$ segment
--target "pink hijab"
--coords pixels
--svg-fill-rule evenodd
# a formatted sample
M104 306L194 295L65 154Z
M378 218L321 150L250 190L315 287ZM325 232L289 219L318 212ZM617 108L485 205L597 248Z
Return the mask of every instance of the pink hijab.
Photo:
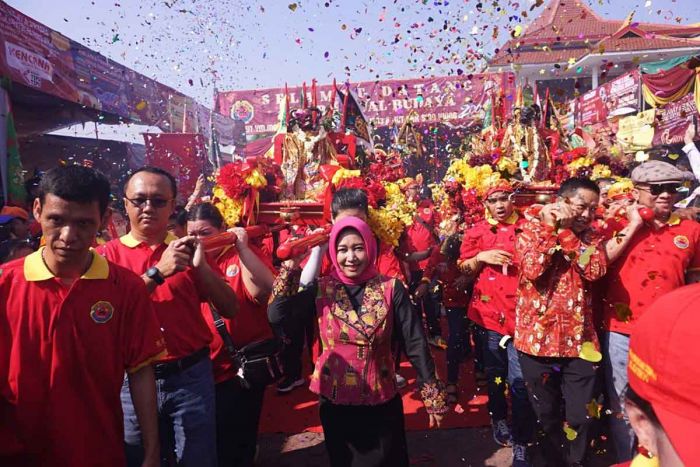
M345 285L360 285L365 283L376 276L378 273L375 265L377 257L377 242L369 226L361 219L353 216L349 216L342 219L333 225L330 235L329 245L330 258L335 270L330 274ZM363 240L368 257L368 263L364 271L357 278L348 278L342 272L337 260L337 242L341 232L347 229L351 229L355 230L359 233Z

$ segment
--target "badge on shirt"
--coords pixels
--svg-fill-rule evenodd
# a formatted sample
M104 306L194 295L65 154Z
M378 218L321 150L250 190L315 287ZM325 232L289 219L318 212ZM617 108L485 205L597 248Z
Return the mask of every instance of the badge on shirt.
M97 301L91 308L90 316L95 322L99 324L103 324L107 322L113 317L114 309L111 303L106 301Z
M232 264L227 267L226 272L226 276L230 278L235 277L240 271L240 270L239 266L235 264Z
M675 246L680 249L684 250L688 248L689 246L689 240L686 236L682 235L677 235L674 239L673 241Z

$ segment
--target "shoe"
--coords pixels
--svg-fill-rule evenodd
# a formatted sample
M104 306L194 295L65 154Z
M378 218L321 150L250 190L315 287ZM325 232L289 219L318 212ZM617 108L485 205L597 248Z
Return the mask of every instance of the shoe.
M527 446L522 444L513 444L513 458L512 467L532 467L532 465L528 459L527 450Z
M499 420L492 423L493 436L496 443L502 446L507 447L512 445L512 440L510 430L506 421L507 420Z
M289 377L285 377L277 386L277 392L282 393L286 393L290 392L297 387L302 386L305 382L304 378L300 378L296 379Z
M439 348L443 350L447 349L447 342L440 336L432 336L428 339L428 343L433 346Z
M397 389L402 389L407 386L407 380L401 375L397 373L396 372L395 377Z

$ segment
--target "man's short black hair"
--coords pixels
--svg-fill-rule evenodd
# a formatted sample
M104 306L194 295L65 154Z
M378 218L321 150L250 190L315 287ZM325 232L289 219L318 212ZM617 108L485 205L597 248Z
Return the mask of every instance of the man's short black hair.
M358 209L363 211L367 215L369 215L368 198L366 193L364 190L353 188L342 188L335 192L332 199L331 206L332 215L334 219L341 211L348 209Z
M39 184L39 198L42 206L48 193L67 201L82 203L98 202L101 217L105 213L110 201L110 184L105 175L94 169L77 165L58 167L49 170L43 175Z
M600 194L600 189L596 183L589 178L581 177L574 177L566 180L562 183L558 191L558 196L566 197L573 196L577 190L582 189L589 190L595 193L599 196Z
M224 226L224 219L217 207L210 203L202 203L194 206L188 213L187 220L190 221L204 220L210 222L215 228L220 229Z
M143 166L143 167L136 169L127 179L124 185L125 195L126 193L126 188L131 180L136 174L141 173L148 173L163 176L167 178L171 186L172 194L173 198L177 198L177 183L175 177L167 171L163 169L157 167L149 166Z
M176 206L174 212L169 216L169 220L173 221L178 225L185 228L187 221L188 217L188 213L184 206Z

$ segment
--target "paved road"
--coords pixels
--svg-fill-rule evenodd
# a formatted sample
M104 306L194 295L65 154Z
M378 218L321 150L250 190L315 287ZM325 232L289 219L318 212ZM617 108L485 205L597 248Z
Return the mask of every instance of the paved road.
M511 449L497 446L492 438L490 427L445 430L439 430L408 432L407 436L411 465L423 467L478 466L511 467ZM322 434L314 433L302 433L289 436L281 434L262 434L260 440L259 467L328 467ZM592 467L607 467L613 463L606 451L595 456L588 465Z

